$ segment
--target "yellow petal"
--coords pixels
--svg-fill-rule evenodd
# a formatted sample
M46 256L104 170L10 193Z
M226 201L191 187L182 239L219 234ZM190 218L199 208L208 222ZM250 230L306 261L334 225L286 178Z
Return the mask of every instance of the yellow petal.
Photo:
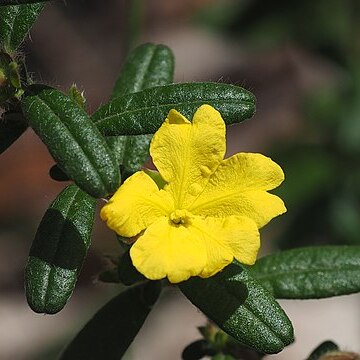
M154 136L150 148L150 153L154 163L163 178L168 184L164 189L172 194L177 209L187 208L202 191L211 175L222 160L225 153L225 125L220 113L209 105L204 105L198 108L194 115L192 123L175 110L170 111L167 119Z
M271 159L260 154L244 153L239 153L223 161L212 176L204 190L189 208L192 213L205 216L226 217L232 215L238 215L247 217L253 219L259 228L263 226L276 216L280 215L286 211L283 201L277 196L267 193L266 190L270 190L276 187L283 181L284 177L282 169L274 162Z
M239 216L231 216L226 218L220 218L208 217L206 218L194 217L192 225L197 233L198 231L198 236L202 238L206 247L207 257L207 261L205 266L199 276L206 278L212 276L221 270L230 263L232 262L234 257L243 264L254 264L260 245L259 231L254 221L248 218Z
M107 226L113 230L118 234L125 237L131 237L136 235L160 218L167 217L173 208L173 202L169 194L164 191L159 189L154 181L146 174L141 170L127 179L121 187L117 191L109 201L101 210L100 215L102 219L107 222Z
M191 276L209 277L220 271L226 266L233 261L234 257L241 262L247 264L254 264L259 247L259 232L254 221L243 217L233 216L226 219L193 217L185 224L177 225L166 219L160 219L149 227L138 239L131 248L130 253L134 266L149 279L155 280L167 277L171 283L177 283L186 280Z
M177 283L186 280L191 276L195 276L199 274L205 266L206 258L206 251L202 239L195 235L191 226L177 225L173 224L169 219L162 218L150 226L138 239L131 248L130 253L131 258L134 265L140 273L152 280L161 279L167 277L171 283Z

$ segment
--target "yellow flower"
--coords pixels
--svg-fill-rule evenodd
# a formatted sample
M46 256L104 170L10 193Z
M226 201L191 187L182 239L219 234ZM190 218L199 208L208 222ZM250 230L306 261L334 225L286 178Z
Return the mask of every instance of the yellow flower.
M284 175L280 167L269 158L256 153L239 153L224 160L226 146L225 133L225 125L220 113L209 105L203 105L195 112L192 123L174 109L169 112L168 117L152 139L150 151L153 161L166 185L160 189L154 180L145 171L139 171L127 179L101 211L101 218L118 234L124 237L138 236L130 251L130 256L135 267L148 278L153 280L167 277L171 283L181 282L192 276L209 277L217 273L235 259L245 264L251 264L255 262L260 243L258 230L276 216L284 213L286 209L281 199L267 191L275 188L283 181Z

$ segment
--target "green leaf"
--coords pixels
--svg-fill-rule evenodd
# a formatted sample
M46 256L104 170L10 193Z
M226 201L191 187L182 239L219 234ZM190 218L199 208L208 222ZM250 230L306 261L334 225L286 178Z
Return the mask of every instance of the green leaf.
M213 355L212 360L236 360L233 356L224 354L218 354L214 356Z
M62 309L73 292L82 264L90 244L90 239L94 218L96 200L82 191L75 185L70 185L61 192L46 212L41 222L32 245L27 265L25 271L25 282L26 294L29 305L35 312L51 314L56 313Z
M0 6L5 6L9 5L13 6L17 5L21 5L38 3L50 1L51 0L0 0Z
M316 348L310 355L307 359L308 360L318 360L325 354L332 351L336 351L339 350L338 346L334 343L331 341L325 341Z
M115 158L105 140L84 110L80 107L67 96L59 91L48 87L34 85L28 89L22 101L22 107L25 115L28 119L30 125L45 144L53 157L64 172L83 190L95 197L104 197L114 192L118 188L120 181L119 169Z
M68 176L63 172L57 164L54 164L49 170L49 174L52 179L58 181L68 181L70 180Z
M65 350L59 360L97 359L116 360L120 360L142 326L146 318L157 299L161 290L161 286L160 282L147 282L130 288L114 298L99 310L95 315L84 327Z
M5 1L5 3L12 4L11 6L6 6L0 7L0 48L4 49L7 52L12 53L17 50L28 33L30 29L42 10L44 6L43 4L15 5L12 5L20 2L10 1ZM0 0L0 5L5 5L3 0Z
M241 343L258 351L269 354L278 352L293 341L293 329L290 321L275 299L254 280L249 275L240 265L233 263L226 267L223 271L208 279L193 278L179 285L182 291L194 305L198 307L201 311L227 333Z
M14 142L24 133L28 126L28 124L26 120L21 113L5 112L0 120L0 154L2 153Z
M121 166L122 173L124 179L128 177L140 169L149 158L149 148L151 140L154 135L140 135L136 136L126 136L126 143L124 151L123 160Z
M206 356L210 356L216 354L215 350L211 348L211 347L207 341L203 339L202 339L195 341L190 344L186 346L182 353L182 359L185 360L198 360L202 359Z
M249 273L277 298L300 299L315 299L348 294L355 293L360 291L360 246L320 246L314 247L301 248L284 251L277 254L267 256L260 259L252 266L248 268Z
M171 83L173 79L174 65L174 57L171 50L167 47L163 45L143 44L131 52L124 65L120 75L114 87L112 98L133 93L156 86L165 85ZM149 157L149 146L152 136L150 135L141 135L137 136L133 136L107 137L108 143L111 148L118 157L118 161L122 166L122 170L123 178L126 178L141 168Z
M21 82L20 78L19 65L12 59L10 55L6 53L0 52L0 107L7 101L13 98L22 96L23 91L21 88Z
M167 84L171 82L173 78L174 66L174 57L172 51L166 46L162 45L148 44L141 45L132 51L127 58L120 75L114 87L112 95L112 99L144 90L144 89Z
M253 94L240 87L232 85L217 83L181 83L155 87L114 99L109 103L102 106L92 115L93 119L102 133L106 135L126 135L149 134L156 132L165 119L170 109L176 109L190 119L198 107L203 104L209 104L219 110L227 124L239 122L252 116L255 111L255 98Z
M146 279L134 266L131 259L130 254L130 250L127 250L121 257L119 261L118 268L118 277L120 281L121 282L125 285L129 286L141 281L143 281Z

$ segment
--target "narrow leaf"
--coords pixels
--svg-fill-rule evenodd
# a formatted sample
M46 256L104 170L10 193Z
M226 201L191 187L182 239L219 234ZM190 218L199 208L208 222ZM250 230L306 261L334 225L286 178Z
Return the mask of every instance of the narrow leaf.
M145 280L145 278L134 266L131 259L130 255L130 251L128 249L121 257L119 261L118 268L118 275L119 281L128 286L136 283Z
M112 97L114 98L136 92L156 86L165 85L171 83L173 79L174 65L174 57L171 50L167 47L163 45L147 44L143 44L131 52L124 65L120 75L115 85ZM141 168L147 160L149 156L149 146L152 136L150 135L137 135L133 136L108 137L108 143L111 148L118 157L119 164L122 164L122 170L123 178L126 178Z
M37 3L46 2L51 0L0 0L0 6L5 6L10 5L12 6L17 5L21 5Z
M28 124L26 120L21 113L16 113L8 112L3 114L2 118L0 120L0 154L2 153L14 142L24 133L28 126Z
M114 157L105 140L84 110L63 93L52 88L37 85L29 87L22 101L23 111L29 121L30 125L45 144L55 160L66 174L83 190L95 197L104 197L114 192L120 183L118 166Z
M157 299L161 290L160 282L147 282L130 288L114 298L99 310L95 315L84 327L65 350L59 360L73 360L84 359L93 360L97 359L116 360L120 360L142 326L146 318Z
M120 75L114 87L112 97L113 99L122 96L141 91L147 88L168 84L172 81L174 69L174 57L171 50L167 46L161 45L157 45L148 43L139 46L130 53L123 67Z
M30 29L42 10L44 6L43 4L28 4L29 2L25 5L13 5L20 2L10 1L5 1L5 3L11 4L12 6L5 6L0 7L0 48L4 49L6 52L13 53L20 46ZM4 5L4 1L0 1L0 5Z
M313 351L307 359L308 360L319 360L325 354L329 352L331 352L339 350L338 346L334 343L331 341L326 341L321 344L314 350ZM338 359L341 360L341 358Z
M316 247L301 248L284 251L277 254L267 256L258 260L255 265L248 268L249 273L277 298L300 299L315 299L348 294L355 293L360 291L360 246L320 246Z
M263 353L277 353L293 341L293 329L290 321L275 299L254 280L248 274L240 265L233 263L216 275L207 279L193 278L179 285L180 288L190 301L222 329L231 336L243 344Z
M68 176L61 170L57 164L54 164L49 170L49 174L52 179L58 181L68 181L70 180Z
M126 135L149 134L156 132L168 114L169 110L174 109L179 111L190 119L198 107L203 104L208 104L213 106L220 111L226 123L230 124L242 121L252 116L255 111L255 96L243 88L232 85L217 83L182 83L156 87L144 90L143 91L117 98L99 108L93 115L93 119L101 132L107 135Z
M211 356L216 354L216 352L210 345L206 340L202 339L195 341L190 344L186 346L182 353L182 360L198 360L202 359L206 356Z
M36 234L25 271L25 282L26 294L29 305L35 312L51 314L58 312L63 308L73 291L84 259L90 244L90 237L94 220L96 200L82 191L75 185L70 185L61 192L44 215Z

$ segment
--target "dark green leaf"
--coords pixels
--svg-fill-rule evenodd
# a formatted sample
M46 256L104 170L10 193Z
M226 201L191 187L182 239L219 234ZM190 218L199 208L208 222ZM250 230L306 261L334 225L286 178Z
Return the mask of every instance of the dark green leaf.
M308 360L317 360L325 354L332 351L336 351L339 349L337 345L331 341L326 341L319 345L310 355L307 359Z
M117 269L110 269L102 272L98 275L97 279L102 282L107 283L118 283L120 282Z
M58 181L66 181L70 180L68 176L60 169L58 165L57 166L56 164L52 166L49 171L49 174L52 179Z
M124 65L120 75L115 85L112 97L114 98L136 92L156 86L165 85L171 83L173 79L174 65L174 58L171 50L167 47L163 45L143 44L131 52ZM123 179L140 169L149 157L149 146L152 136L150 135L139 135L137 136L129 136L111 137L107 138L109 145L118 158L118 163L122 165L122 169Z
M152 135L137 135L133 136L126 136L126 143L124 151L123 160L121 166L122 172L124 179L131 175L140 169L149 158L149 148L152 137Z
M45 5L41 4L31 4L29 5L16 5L0 7L0 48L4 49L6 52L13 53L21 44L35 21ZM22 2L0 0L0 5L21 3ZM30 3L30 1L26 2L23 3Z
M232 85L217 83L183 83L181 84L174 84L151 88L132 94L117 98L99 108L93 115L93 119L101 132L107 135L126 135L149 134L156 132L168 114L169 110L175 109L190 119L198 107L203 104L209 104L219 110L227 124L239 122L252 116L255 111L255 97L248 91L240 87Z
M52 88L36 85L30 87L23 99L22 106L31 126L48 148L49 151L64 172L83 190L95 197L104 197L114 192L118 187L120 182L119 175L119 169L115 159L105 140L84 110L64 94Z
M171 82L173 78L174 66L174 57L171 50L167 46L151 44L143 44L132 51L127 58L120 75L114 87L112 97L113 99L122 96L130 94L144 90L144 89L167 84Z
M347 294L355 293L360 291L360 246L320 246L316 247L300 248L281 252L277 254L267 256L258 260L255 265L248 268L249 273L277 298L301 299L322 298Z
M233 356L224 354L218 354L214 356L213 355L212 360L236 360Z
M28 126L28 124L26 120L21 113L16 113L8 112L3 114L2 118L0 120L0 154L3 152L15 141L24 133Z
M90 244L90 239L94 218L96 200L82 191L75 185L70 185L61 192L46 212L41 222L32 245L28 262L25 271L25 282L26 294L29 305L35 312L51 314L58 312L63 308L73 291L80 270Z
M0 0L0 6L4 6L9 5L13 6L15 5L19 5L23 4L23 5L27 4L31 4L45 2L50 1L52 0Z
M186 347L182 353L182 359L185 360L196 360L203 359L203 357L208 356L215 355L215 350L211 348L207 341L203 339L200 339L190 344Z
M216 275L207 279L193 278L179 285L180 288L190 301L222 329L231 336L243 344L265 353L277 353L293 341L293 329L290 321L275 299L254 280L248 274L240 265L233 263Z
M119 279L123 284L128 286L136 283L140 281L144 281L145 277L135 268L130 257L130 253L128 249L121 257L119 261L118 268L118 275Z
M95 315L84 327L73 340L61 356L60 360L76 360L80 359L95 360L101 359L112 360L120 360L143 324L152 307L160 294L161 288L160 282L147 282L130 288L114 298L98 311Z

